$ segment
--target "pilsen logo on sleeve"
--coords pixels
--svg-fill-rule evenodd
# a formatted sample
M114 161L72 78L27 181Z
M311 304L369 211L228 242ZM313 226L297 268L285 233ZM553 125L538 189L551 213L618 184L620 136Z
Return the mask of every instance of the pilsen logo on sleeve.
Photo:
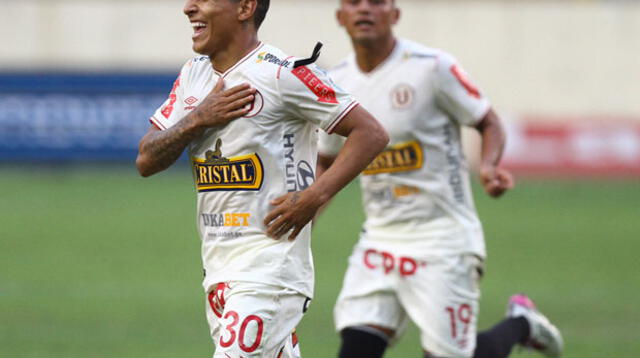
M221 191L255 191L260 190L263 180L263 168L262 161L256 153L228 158L223 157L221 150L222 141L218 138L215 150L210 150L206 152L206 159L192 158L194 175L198 192Z
M330 87L324 83L306 66L299 66L292 70L293 75L297 77L300 81L304 83L306 87L314 93L318 97L317 101L321 103L338 104L338 103L334 89Z
M176 102L177 98L176 91L177 89L180 85L180 76L178 76L173 85L173 87L170 93L169 99L169 103L163 108L162 108L161 112L164 117L168 119L173 111L175 102Z
M399 144L386 149L377 156L368 166L363 172L364 175L371 175L385 173L389 173L413 170L422 168L423 162L423 155L422 148L417 141L413 141L405 143Z

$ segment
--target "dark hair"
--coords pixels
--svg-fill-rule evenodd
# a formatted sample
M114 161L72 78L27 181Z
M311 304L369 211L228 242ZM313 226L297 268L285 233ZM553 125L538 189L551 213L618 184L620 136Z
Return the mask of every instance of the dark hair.
M269 8L270 2L270 0L256 0L257 2L257 6L256 10L254 14L254 23L257 30L260 27L266 16L266 14Z
M255 10L253 19L256 30L260 27L265 18L270 4L270 0L256 0L257 5L256 6L256 10ZM241 0L230 0L236 3L240 1Z

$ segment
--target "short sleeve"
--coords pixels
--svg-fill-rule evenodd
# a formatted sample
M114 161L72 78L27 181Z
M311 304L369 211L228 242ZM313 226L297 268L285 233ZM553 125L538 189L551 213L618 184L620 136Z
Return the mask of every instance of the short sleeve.
M281 72L278 82L279 90L287 113L294 117L310 121L328 133L332 132L338 124L358 103L348 94L337 86L326 73L315 65L311 64L307 66L299 66L292 69L284 68Z
M437 105L443 110L449 114L460 124L471 126L476 125L486 114L490 108L489 100L483 94L474 84L469 78L466 73L453 57L444 53L439 59L434 79L435 95Z
M191 62L188 62L182 69L180 74L175 81L168 97L164 103L155 111L154 115L150 118L150 122L159 129L162 130L169 128L178 122L184 115L182 108L179 104L183 102L184 98L184 94L185 82L188 77L188 72Z
M321 154L334 157L337 156L343 145L345 141L345 137L341 136L337 134L329 134L324 132L320 132L318 139L318 152Z

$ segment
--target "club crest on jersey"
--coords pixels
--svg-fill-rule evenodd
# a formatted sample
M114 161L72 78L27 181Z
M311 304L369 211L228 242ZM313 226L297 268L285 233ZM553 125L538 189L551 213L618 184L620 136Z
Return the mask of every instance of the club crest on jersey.
M421 145L416 141L413 141L405 143L399 144L386 149L377 156L368 166L363 172L364 175L370 175L414 170L422 168L423 162L423 153Z
M411 106L414 100L415 96L415 92L414 88L409 85L405 84L398 84L391 92L391 102L394 109L403 109L407 108Z
M254 117L260 113L264 105L264 100L262 94L257 90L256 90L253 101L244 107L248 109L248 113L243 117L247 118L251 118Z
M222 140L218 139L215 146L215 150L210 150L206 152L205 159L195 158L192 159L195 180L198 192L221 191L255 191L260 190L263 180L263 167L261 159L256 153L229 158L223 157L221 152Z

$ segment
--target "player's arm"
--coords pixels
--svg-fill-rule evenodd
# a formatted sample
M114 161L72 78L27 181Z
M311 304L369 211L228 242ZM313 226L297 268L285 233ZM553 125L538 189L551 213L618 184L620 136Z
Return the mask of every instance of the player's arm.
M506 169L498 167L504 150L506 139L504 128L500 119L493 109L489 109L486 115L475 126L481 136L482 140L480 171L480 180L486 192L493 197L499 197L514 186L514 180L512 175Z
M327 154L319 153L317 158L316 175L317 177L321 177L334 162L336 160L336 156L331 155Z
M326 203L339 191L358 175L385 147L389 140L387 133L374 117L361 107L357 106L335 127L334 132L346 137L344 145L331 165L317 179L310 187L302 191L287 194L274 200L271 204L276 206L265 218L264 223L267 227L267 234L273 238L278 238L292 230L289 239L294 239L298 234L313 218L319 208Z
M317 157L316 172L316 178L321 177L334 162L338 154L339 150L336 153L336 149L342 147L342 141L343 137L336 135L331 135L320 133L319 144L319 152ZM315 222L325 209L329 205L330 201L328 201L318 209L313 220ZM327 146L332 146L331 150L326 151L322 150Z
M243 108L253 100L254 89L247 84L239 85L223 91L224 83L221 78L214 88L198 107L181 119L174 125L165 130L159 130L153 125L139 143L139 151L136 161L136 165L139 172L144 178L164 170L171 166L180 156L186 147L195 139L201 136L206 129L223 125L248 113L249 108Z
M505 144L505 138L504 129L499 117L492 109L486 96L478 89L455 59L450 54L440 53L438 62L432 82L435 90L436 104L461 125L473 126L480 132L482 139L480 174L480 180L486 192L493 197L498 197L514 186L512 175L504 169L498 167Z

